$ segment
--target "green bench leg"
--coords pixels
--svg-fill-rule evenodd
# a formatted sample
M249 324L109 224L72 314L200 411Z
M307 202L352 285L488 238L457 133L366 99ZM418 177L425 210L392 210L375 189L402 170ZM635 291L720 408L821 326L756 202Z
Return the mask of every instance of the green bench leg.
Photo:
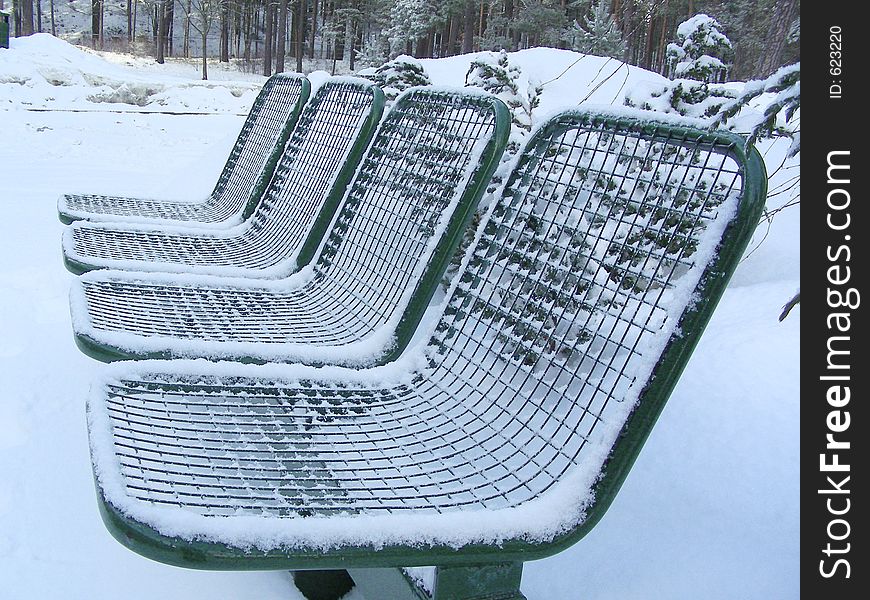
M522 563L504 563L499 564L441 567L437 567L432 600L526 600L519 588L522 574Z
M437 567L432 597L422 590L399 569L353 569L348 572L367 600L527 600L519 590L522 572L522 563L495 564Z

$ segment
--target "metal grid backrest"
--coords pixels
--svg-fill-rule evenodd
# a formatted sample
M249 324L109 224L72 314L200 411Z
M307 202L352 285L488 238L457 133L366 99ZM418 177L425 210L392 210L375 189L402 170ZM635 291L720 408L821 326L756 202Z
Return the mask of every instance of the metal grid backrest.
M315 266L316 275L331 291L334 304L350 309L359 320L374 329L392 316L404 293L429 263L433 253L432 243L440 239L444 230L454 233L462 227L471 205L479 200L481 179L488 179L495 154L499 154L504 145L503 106L495 97L425 89L416 89L400 98L384 119L359 169Z
M735 136L717 135L630 120L596 118L580 113L567 113L536 135L474 246L428 349L434 372L426 378L435 395L466 399L460 408L472 414L455 416L458 423L474 418L491 423L478 435L500 440L504 430L509 440L489 450L500 468L485 474L475 502L493 508L516 505L540 495L591 455L590 487L633 408L654 375L663 352L680 337L678 326L685 310L700 311L711 298L701 276L717 255L717 245L736 212L745 185L741 141ZM748 234L733 244L745 248ZM675 370L678 376L691 347ZM764 199L747 209L759 211Z
M310 84L303 76L289 74L277 74L268 79L255 101L208 201L214 211L213 220L221 220L234 216L244 209L250 201L255 201L271 176L276 161L294 123L292 115L300 110L300 104L306 100Z
M325 204L338 179L348 180L353 173L341 171L350 154L361 153L383 111L383 93L369 82L337 79L323 84L305 106L286 145L272 180L250 218L248 228L236 243L228 244L221 259L225 264L263 268L284 260L300 249L307 235L314 243L319 242L341 196L342 189L334 190L320 227L312 232L312 226ZM354 159L348 167L357 164Z

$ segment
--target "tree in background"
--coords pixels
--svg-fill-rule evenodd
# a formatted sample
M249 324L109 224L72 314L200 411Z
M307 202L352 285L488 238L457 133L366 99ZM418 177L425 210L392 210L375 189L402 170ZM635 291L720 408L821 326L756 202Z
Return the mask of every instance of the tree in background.
M513 36L516 42L513 46L531 47L540 46L557 47L564 46L569 23L563 0L523 0L515 4L515 17L512 24Z
M777 18L771 18L765 41L765 51L759 53L756 73L760 75L766 75L772 72L781 65L787 46L799 40L799 0L777 0L773 11Z
M740 96L722 106L713 122L714 127L727 126L734 117L751 102L763 94L774 94L773 99L768 102L761 112L751 117L750 121L741 123L743 128L748 128L748 144L754 144L759 137L782 136L790 137L793 141L787 153L788 157L796 156L800 151L800 129L788 130L777 122L781 116L786 125L794 121L800 106L800 62L780 68L767 79L747 82Z
M533 126L532 112L539 104L541 86L530 79L525 93L520 89L521 69L516 65L510 64L507 52L503 50L498 53L488 53L478 56L471 64L465 78L466 87L476 87L497 96L510 108L512 120L511 135L508 145L508 153L512 154L518 151Z
M573 22L574 38L573 49L586 54L616 58L622 58L626 51L626 45L622 38L617 25L610 11L609 3L604 0L598 0L591 3L589 12Z
M208 53L207 48L207 42L209 33L212 29L215 23L219 21L223 4L222 0L190 0L190 25L200 33L201 40L202 62L202 80L208 80L207 57Z
M216 25L209 33L208 49L223 61L242 57L249 68L266 71L265 53L270 53L269 69L279 70L284 59L296 58L296 70L326 68L355 70L359 65L377 66L402 54L422 58L436 58L482 50L511 51L542 45L619 58L630 64L675 77L698 77L688 72L677 74L670 72L689 59L678 55L677 48L688 56L691 48L684 47L691 35L680 41L679 27L697 13L707 14L719 24L718 31L732 41L733 62L707 52L730 68L728 77L740 80L765 78L779 66L799 61L799 0L224 0L219 30ZM182 43L183 31L188 30L189 0L141 0L144 18L151 21L155 44L163 19L162 54L172 54L175 5L180 15L178 41ZM127 42L135 40L137 0L92 0L91 42L99 47L101 33L120 39L118 27L107 27L105 21L120 16L119 10L126 14ZM15 31L20 36L26 28L23 10L33 7L34 0L15 2ZM71 33L62 21L68 3L58 3L60 34ZM303 58L316 62L303 66ZM184 48L190 49L189 33Z
M387 101L391 103L405 90L412 87L431 85L431 79L420 62L415 58L405 55L400 56L378 67L374 72L368 76L372 81L382 88Z
M720 83L725 81L734 55L732 43L721 31L722 27L716 20L705 14L696 14L678 26L676 42L667 45L666 56L671 79L689 79L710 83Z
M721 32L719 22L705 14L698 14L680 24L677 30L677 41L667 45L667 58L670 74L675 80L659 88L651 89L639 86L629 91L625 98L625 104L633 107L700 118L710 117L716 114L727 101L736 97L735 93L727 88L716 84L724 82L733 53L731 41Z
M102 0L91 0L91 28L92 46L97 49L99 42L100 34L102 27Z
M169 0L160 0L156 7L156 24L157 28L156 47L156 62L162 65L165 61L165 55L167 31L166 5Z

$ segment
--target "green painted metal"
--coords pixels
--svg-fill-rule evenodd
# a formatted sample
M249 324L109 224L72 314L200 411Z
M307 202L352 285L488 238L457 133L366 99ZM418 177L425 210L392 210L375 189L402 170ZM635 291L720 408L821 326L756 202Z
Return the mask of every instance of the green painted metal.
M522 575L522 562L460 566L440 566L436 568L435 583L432 592L434 600L526 600L519 589Z
M299 99L295 105L292 112L282 128L277 141L265 162L265 166L252 190L241 215L243 220L249 218L253 213L261 200L272 177L286 145L299 118L303 107L309 99L311 92L311 84L307 78L302 78L302 88Z
M420 280L396 329L393 346L377 363L385 364L398 358L411 340L450 263L451 258L458 247L476 210L478 203L493 175L508 141L510 133L511 116L507 106L498 99L493 98L490 103L496 115L496 126L494 135L485 149L480 166L467 187L460 201L459 207L449 222L448 227L438 244L430 262L432 266Z
M435 567L434 585L432 590L425 590L401 568L378 568L322 571L294 571L293 576L297 587L307 600L340 600L353 586L367 598L390 600L527 600L519 590L522 573L522 563L501 563Z
M347 572L353 580L357 589L367 598L380 598L392 600L433 600L430 596L416 585L404 572L401 568L375 568L373 569L351 569Z
M335 182L318 216L315 220L297 256L297 264L298 268L308 265L316 256L321 243L328 231L329 227L350 182L359 166L366 149L371 142L375 131L381 119L385 106L385 99L383 91L377 86L371 85L374 96L370 115L361 128L361 132L350 152L344 165L336 177Z
M410 342L475 212L477 205L499 162L507 143L510 132L510 114L506 105L495 97L480 100L480 111L491 111L494 116L494 131L479 159L479 163L458 200L456 208L439 240L424 272L420 278L396 328L393 346L373 364L385 364L397 358ZM304 243L297 258L297 267L301 268L317 258L323 243L350 182L360 167L360 163L384 108L384 95L378 87L372 86L376 93L371 117L364 124L365 132L357 140L328 197ZM80 332L76 332L76 344L86 355L103 362L131 359L170 359L179 357L169 352L139 352L134 354L130 350L101 343ZM77 275L94 269L64 256L66 268ZM238 356L234 361L251 364L262 364L267 361L256 357Z
M518 590L521 562L552 556L575 544L595 526L614 499L673 389L715 308L762 215L767 192L767 177L762 159L754 148L745 148L743 138L726 132L713 132L646 122L626 117L607 117L579 110L569 112L539 131L529 143L529 148L543 147L546 138L554 132L568 128L578 121L638 129L653 137L683 136L719 144L741 165L742 197L738 212L723 236L717 255L704 272L699 289L704 301L688 305L679 319L679 335L672 336L638 402L637 406L628 419L594 489L595 501L588 508L583 522L548 541L536 543L519 538L503 540L497 544L471 544L458 548L445 546L361 545L328 549L310 548L286 548L270 551L245 550L203 540L186 540L165 536L129 518L99 495L100 510L110 532L125 545L139 553L165 563L192 568L225 570L298 569L355 569L438 565L441 590L444 594L483 573L496 585L504 585L507 595L480 598L521 599ZM538 161L542 157L532 151L524 160Z

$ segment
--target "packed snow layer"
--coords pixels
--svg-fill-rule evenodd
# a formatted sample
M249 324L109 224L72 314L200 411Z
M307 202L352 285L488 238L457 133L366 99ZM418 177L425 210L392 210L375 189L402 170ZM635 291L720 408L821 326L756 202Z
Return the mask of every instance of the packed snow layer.
M129 552L111 538L100 522L94 497L83 401L104 367L80 354L72 342L67 295L71 278L63 268L59 248L62 226L56 219L55 200L60 193L76 189L138 195L200 196L208 193L240 128L245 110L218 90L209 101L218 114L210 117L105 113L122 105L96 105L86 99L92 85L69 86L67 108L98 109L95 113L27 112L19 109L45 101L42 87L10 86L0 85L0 113L5 141L0 150L5 219L0 224L0 251L10 258L0 266L0 311L3 334L0 349L0 599L115 599L120 594L131 600L154 598L299 599L287 573L223 573L190 571L159 565ZM613 506L589 536L563 554L525 565L522 589L530 600L646 599L653 589L657 599L798 598L799 307L781 324L776 317L799 285L799 209L792 207L759 229L749 249L756 249L742 263L663 414ZM573 104L582 99L608 59L581 60L557 82L545 87L542 108ZM783 188L797 174L792 162L780 166L788 141L760 145L772 177L771 190ZM468 56L423 62L437 84L461 85L468 63ZM558 51L533 50L537 61L522 65L529 72L562 71L581 55ZM0 80L33 59L22 40L13 40L12 51L0 50ZM167 85L176 81L157 66L123 70L125 80L146 79ZM76 54L71 66L84 71L121 67L101 63L88 68ZM45 53L45 63L58 69L70 68L70 61ZM616 88L595 102L621 104ZM638 79L661 80L660 76L628 68ZM784 192L770 199L772 208L782 203ZM353 592L346 600L374 600Z
M37 34L26 38L12 38L10 51L0 53L0 109L109 110L168 111L246 114L254 100L264 78L248 76L238 73L238 81L201 81L179 73L177 67L150 69L151 73L133 70L104 60L94 53L78 48L48 34Z

